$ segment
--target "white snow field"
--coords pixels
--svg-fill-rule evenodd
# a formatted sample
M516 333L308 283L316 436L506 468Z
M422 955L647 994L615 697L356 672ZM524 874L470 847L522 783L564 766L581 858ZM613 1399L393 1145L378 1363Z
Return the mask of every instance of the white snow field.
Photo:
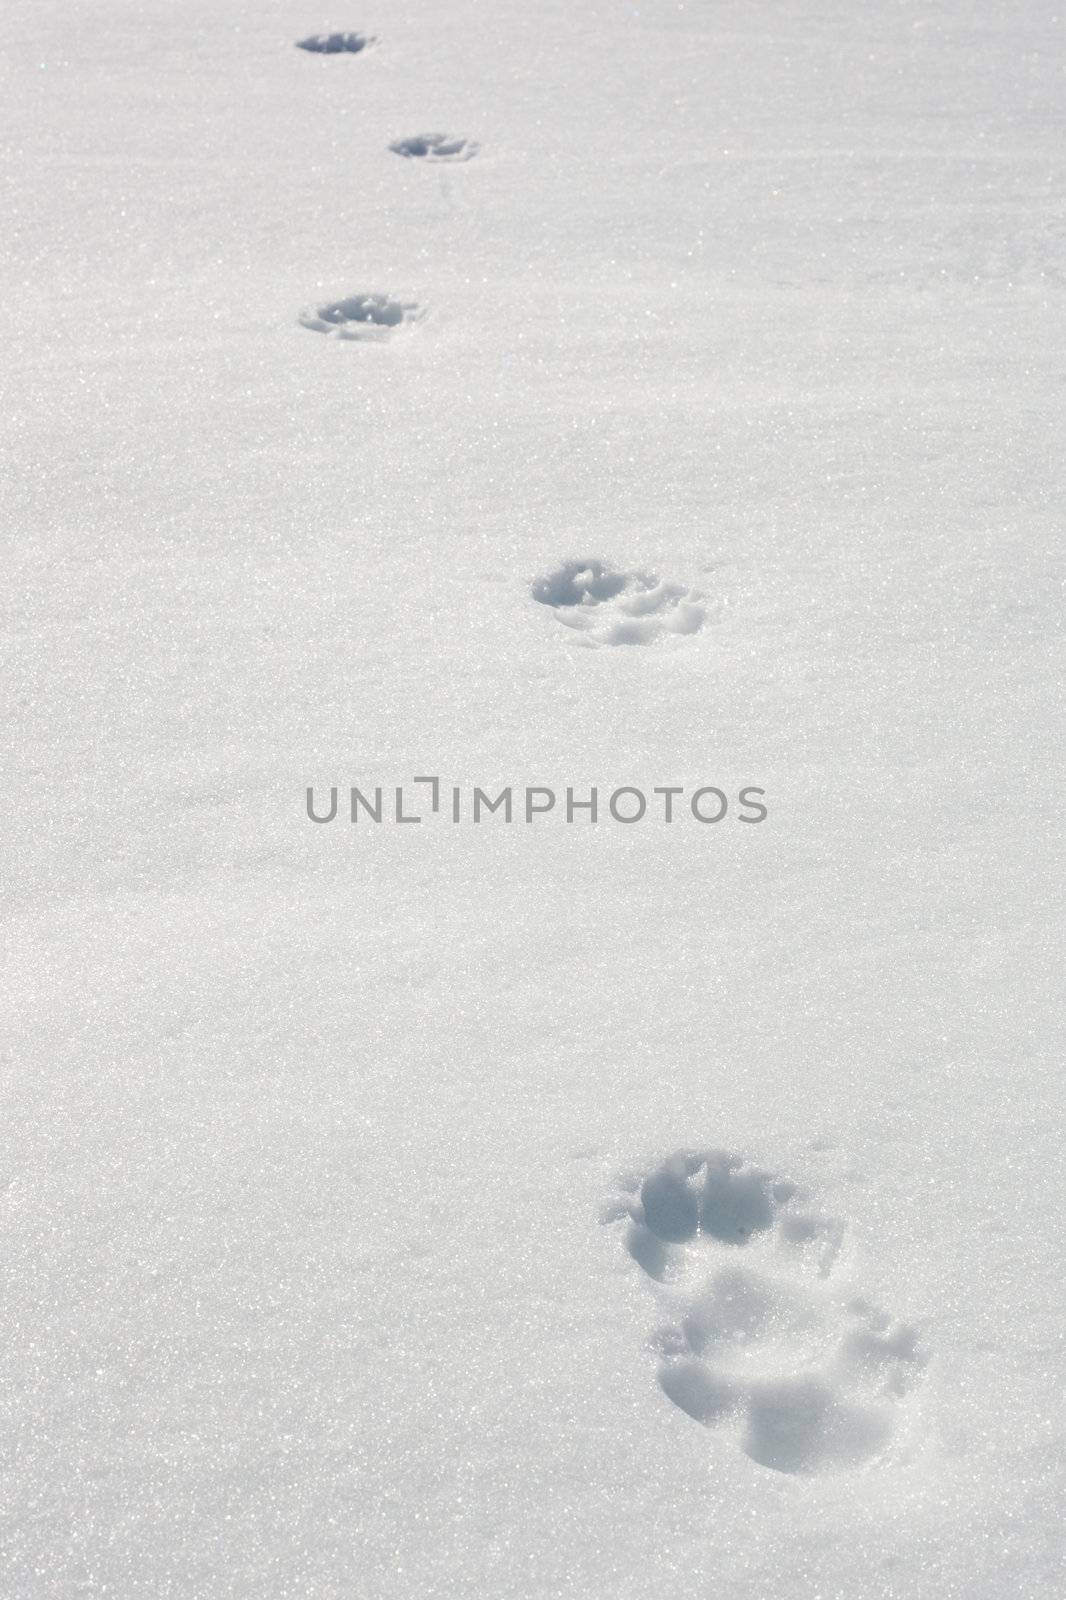
M324 11L303 0L8 0L1 22L6 176L0 210L6 454L2 628L5 743L0 1498L3 1596L545 1600L1061 1600L1064 1439L1060 699L1066 13L1050 0L370 0ZM692 815L698 788L726 797L721 822ZM515 801L472 820L473 789ZM599 817L564 807L598 789Z

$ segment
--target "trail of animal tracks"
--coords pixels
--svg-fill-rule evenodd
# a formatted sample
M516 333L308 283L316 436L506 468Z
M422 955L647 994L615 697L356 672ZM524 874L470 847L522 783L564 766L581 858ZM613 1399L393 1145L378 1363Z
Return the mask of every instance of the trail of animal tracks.
M453 0L320 13L301 0L104 0L56 9L11 0L4 13L5 580L0 599L6 778L0 1214L4 1594L419 1600L632 1600L679 1591L748 1600L1055 1600L1062 1593L1060 827L1060 662L1062 25L1049 1L585 3ZM535 816L469 803L504 791L559 797ZM308 820L307 787L344 796L328 824Z

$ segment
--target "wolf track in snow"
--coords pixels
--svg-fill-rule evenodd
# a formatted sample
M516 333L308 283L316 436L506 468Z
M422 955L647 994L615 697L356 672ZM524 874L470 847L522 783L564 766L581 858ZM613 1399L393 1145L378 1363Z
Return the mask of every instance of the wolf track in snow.
M296 42L296 47L307 52L332 55L348 53L353 54L361 53L375 42L373 38L354 32L337 32L330 34L314 35Z
M692 634L702 629L707 617L702 594L679 585L662 582L655 574L638 570L616 571L598 559L572 559L532 584L533 599L550 608L558 621L579 633L582 645L648 645L666 636Z
M478 153L479 146L476 141L440 133L424 133L396 140L389 147L390 151L408 159L420 159L429 163L462 162L469 160Z
M422 314L416 303L397 301L384 294L367 293L353 295L302 313L298 319L302 326L341 340L378 341L386 339L401 325L419 320Z
M808 1475L849 1470L902 1451L917 1420L917 1398L926 1358L916 1328L894 1320L835 1283L845 1228L840 1221L819 1211L804 1190L723 1150L679 1151L649 1173L624 1181L625 1194L609 1208L604 1221L624 1221L627 1252L652 1282L667 1320L652 1336L661 1390L671 1402L696 1421L719 1432L754 1461L779 1472Z

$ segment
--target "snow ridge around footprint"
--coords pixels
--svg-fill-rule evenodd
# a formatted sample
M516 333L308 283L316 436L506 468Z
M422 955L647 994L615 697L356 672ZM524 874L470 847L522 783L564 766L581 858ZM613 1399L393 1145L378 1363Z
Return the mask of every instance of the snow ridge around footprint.
M707 618L702 595L682 586L663 582L654 574L640 570L616 571L599 559L569 559L566 563L532 584L533 599L551 608L558 621L583 635L580 642L586 646L635 644L647 646L666 635L684 635L699 632Z
M920 1382L927 1359L915 1327L892 1319L839 1283L839 1259L846 1232L843 1222L819 1210L807 1192L725 1150L678 1151L650 1172L623 1180L624 1195L609 1208L604 1221L624 1221L627 1252L651 1281L666 1321L652 1336L660 1388L670 1401L695 1421L718 1432L758 1464L784 1473L808 1475L849 1470L904 1453L917 1428Z

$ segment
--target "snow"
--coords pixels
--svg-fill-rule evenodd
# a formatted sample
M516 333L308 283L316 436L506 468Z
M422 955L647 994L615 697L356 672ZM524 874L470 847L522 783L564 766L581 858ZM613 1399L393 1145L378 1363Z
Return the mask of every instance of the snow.
M6 742L2 1331L5 1587L10 1596L639 1598L676 1590L740 1600L1049 1600L1062 1594L1061 827L1053 788L1061 770L1062 18L1048 0L777 0L367 5L326 16L300 0L90 0L53 10L12 0L5 14L4 350L10 438L1 641ZM402 792L417 825L347 819L349 788ZM615 821L608 798L680 787L676 820ZM551 814L471 817L472 793L554 792ZM688 798L713 786L730 800L720 823L697 821ZM308 821L306 789L343 796L332 824ZM737 795L762 789L766 820L743 826ZM363 50L293 48L355 33ZM598 821L564 806L598 789ZM443 160L397 152L439 138Z

